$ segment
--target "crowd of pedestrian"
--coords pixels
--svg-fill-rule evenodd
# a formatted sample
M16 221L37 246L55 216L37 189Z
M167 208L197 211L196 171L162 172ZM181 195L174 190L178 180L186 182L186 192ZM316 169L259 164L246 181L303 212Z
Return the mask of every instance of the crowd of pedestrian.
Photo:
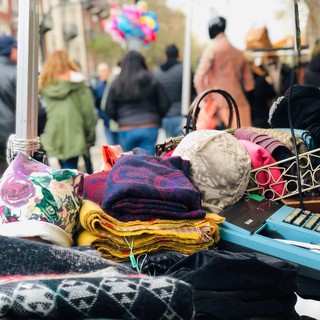
M164 132L165 138L181 136L185 119L181 112L183 77L183 62L177 44L171 43L164 48L162 64L152 70L147 64L146 57L138 50L129 50L115 67L104 61L97 65L96 73L92 78L81 73L79 66L66 50L55 50L46 60L41 68L39 79L39 134L43 148L49 157L55 157L62 168L78 168L80 156L88 160L87 172L91 174L90 159L90 149L96 142L96 126L99 119L103 122L105 138L108 145L118 145L126 152L138 147L146 150L149 154L154 155L160 128ZM227 91L235 100L239 109L241 125L268 128L269 108L276 99L283 94L290 84L289 76L293 72L286 64L282 63L275 53L266 53L260 58L258 63L253 59L249 60L245 53L232 45L226 34L227 22L224 17L216 16L209 20L208 31L210 41L200 57L194 72L190 68L190 102L207 89L221 89ZM0 35L0 66L1 70L0 89L0 176L7 167L6 151L9 135L15 132L16 97L17 55L18 46L15 38L8 35ZM229 116L229 110L223 98L209 94L202 103L196 129L211 129L226 128ZM320 55L320 39L313 44L304 77L304 84L320 87L319 59ZM234 120L232 127L237 126Z

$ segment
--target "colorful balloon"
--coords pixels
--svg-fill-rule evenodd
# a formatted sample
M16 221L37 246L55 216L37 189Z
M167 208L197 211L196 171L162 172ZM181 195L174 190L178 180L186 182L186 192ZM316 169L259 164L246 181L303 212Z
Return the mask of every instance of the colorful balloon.
M136 5L129 4L125 4L121 7L117 4L112 4L109 18L103 21L103 27L105 31L110 34L113 40L122 43L124 40L132 42L133 38L140 41L143 44L149 44L156 41L156 34L159 30L159 26L156 13L151 11L147 12L147 4L145 0L140 0Z

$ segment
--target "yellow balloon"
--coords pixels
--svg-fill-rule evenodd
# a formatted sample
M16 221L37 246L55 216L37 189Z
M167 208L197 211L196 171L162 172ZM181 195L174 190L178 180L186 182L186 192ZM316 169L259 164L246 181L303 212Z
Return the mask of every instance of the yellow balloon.
M140 19L140 21L141 23L146 25L151 29L153 30L155 28L156 24L155 20L152 18L148 16L142 16Z

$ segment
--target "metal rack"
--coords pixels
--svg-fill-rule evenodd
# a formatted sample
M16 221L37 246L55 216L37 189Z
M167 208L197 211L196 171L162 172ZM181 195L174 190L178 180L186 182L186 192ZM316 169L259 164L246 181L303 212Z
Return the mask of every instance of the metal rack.
M275 201L287 198L299 194L299 188L297 172L297 164L296 157L295 156L279 161L271 165L268 165L252 170L250 180L246 192L248 194L258 194ZM301 190L304 196L309 196L320 195L320 148L319 148L298 155L300 172ZM279 170L281 174L277 179L274 179L274 170ZM259 176L264 175L264 183L261 183ZM281 193L274 191L281 189Z

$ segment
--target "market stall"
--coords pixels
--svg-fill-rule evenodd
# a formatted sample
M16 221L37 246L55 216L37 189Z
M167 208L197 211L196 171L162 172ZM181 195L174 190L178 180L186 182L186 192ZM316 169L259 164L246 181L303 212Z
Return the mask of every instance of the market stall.
M220 227L227 219L220 214L227 207L234 205L245 195L251 175L251 160L245 149L232 134L226 131L209 130L189 132L175 147L171 156L152 156L139 149L125 155L114 146L102 146L103 168L89 175L76 170L52 168L32 158L39 145L36 128L38 57L38 0L19 1L17 130L9 145L10 165L0 182L0 235L1 239L0 318L29 318L68 319L73 318L152 319L246 319L254 317L260 319L305 319L296 311L299 267L294 263L257 252L233 252L219 249Z

